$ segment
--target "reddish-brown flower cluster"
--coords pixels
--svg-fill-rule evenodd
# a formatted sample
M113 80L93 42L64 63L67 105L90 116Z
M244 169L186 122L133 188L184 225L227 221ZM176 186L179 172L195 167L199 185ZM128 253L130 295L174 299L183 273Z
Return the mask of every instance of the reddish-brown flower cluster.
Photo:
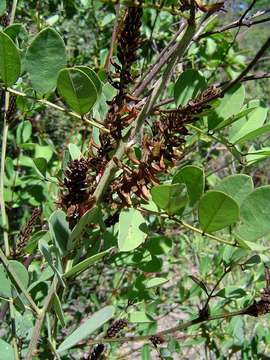
M70 162L64 174L65 176L63 183L63 189L59 203L62 208L67 212L67 218L70 225L72 227L76 224L79 218L88 210L90 195L93 191L94 187L93 179L89 174L89 160L83 158L81 159L77 159Z
M22 255L24 251L24 249L31 235L35 224L41 212L39 208L35 208L30 218L26 224L20 232L16 242L16 247L12 255L13 258L16 258Z
M128 86L134 81L131 72L132 66L137 59L137 52L141 43L140 32L142 12L142 8L139 6L134 7L128 7L125 14L118 33L117 44L117 56L119 64L113 63L117 73L114 75L119 78L119 81L111 81L112 85L118 90L118 93L114 99L109 103L110 107L105 121L105 125L110 131L110 135L104 134L102 137L102 143L115 147L121 136L121 131L132 121L136 118L137 114L134 106L137 100L128 96L127 91Z
M129 158L133 164L132 167L116 160L117 165L122 171L121 175L112 182L110 189L111 194L117 193L121 201L121 206L131 206L134 199L149 199L149 190L151 186L159 183L158 174L165 173L170 166L174 166L182 157L185 143L185 137L188 133L185 125L198 120L197 116L211 107L208 103L208 100L217 95L219 91L213 87L209 87L193 101L191 101L185 106L175 110L159 111L159 117L153 124L152 130L153 136L145 135L141 143L142 155L138 160L135 155L128 154Z

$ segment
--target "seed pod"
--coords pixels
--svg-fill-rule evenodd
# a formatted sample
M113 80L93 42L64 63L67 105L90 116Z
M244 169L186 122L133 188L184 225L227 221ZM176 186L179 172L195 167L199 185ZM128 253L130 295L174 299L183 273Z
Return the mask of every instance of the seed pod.
M154 346L156 347L161 344L164 343L165 339L160 336L156 335L154 335L149 338L149 339Z
M106 337L110 338L114 338L121 330L125 328L128 324L127 320L123 319L119 319L112 324L107 331L106 336Z
M88 358L88 360L99 360L101 357L105 349L105 346L102 344L99 344L95 345L91 353Z
M6 118L8 122L13 118L16 112L16 97L11 95L9 101L9 105L8 109L6 113Z

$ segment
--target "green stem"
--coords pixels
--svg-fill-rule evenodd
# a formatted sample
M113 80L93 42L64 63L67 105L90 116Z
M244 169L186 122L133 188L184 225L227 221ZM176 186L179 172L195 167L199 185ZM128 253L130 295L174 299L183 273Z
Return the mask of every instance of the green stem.
M237 246L238 245L229 241L213 235L208 233L203 232L201 229L196 228L191 225L187 223L182 220L179 220L173 217L172 219L176 222L180 223L181 224L185 227L203 236L207 236L207 237L216 241L222 244L233 246Z
M47 296L43 307L39 314L39 315L36 321L35 326L33 330L33 334L30 341L27 354L26 355L25 360L32 360L34 355L35 355L41 331L44 321L47 312L48 312L52 302L53 298L58 286L59 286L59 282L56 276L55 276L52 283L51 287Z
M147 210L143 208L139 207L137 207L138 210L145 213L152 214L154 215L163 217L163 218L172 220L177 223L203 236L209 237L210 238L218 242L223 244L232 246L236 247L238 246L237 243L232 243L232 242L221 238L211 234L203 232L202 230L195 227L173 216L168 216L167 213L160 213L155 211Z
M15 16L17 5L17 0L13 0L11 12L10 19L10 24L11 26L14 22Z
M2 221L4 244L6 256L9 256L10 254L9 244L8 239L8 219L6 213L5 205L4 192L5 167L6 150L7 146L7 142L8 130L9 126L7 122L6 115L4 115L3 131L2 138L1 164L0 177L0 204ZM5 107L7 110L8 106L8 102L9 100L6 92L6 103L7 105Z
M17 96L19 96L31 99L42 104L50 107L65 113L73 117L80 119L82 119L81 115L78 114L74 112L68 110L64 108L45 99L38 99L32 96L28 95L27 94L11 88L7 88L7 91ZM95 120L91 120L87 118L84 115L83 120L87 123L98 128L103 131L109 133L110 131L104 127L105 126Z
M121 343L132 342L136 342L149 340L150 337L154 335L158 337L162 337L180 331L182 331L196 324L200 324L205 322L217 320L222 319L226 319L241 315L246 315L247 307L241 310L228 313L224 313L207 317L206 318L198 317L194 319L180 324L162 331L156 333L151 335L133 336L122 337L116 338L105 338L97 340L89 341L88 340L87 345L94 345L98 343L109 343L116 342Z

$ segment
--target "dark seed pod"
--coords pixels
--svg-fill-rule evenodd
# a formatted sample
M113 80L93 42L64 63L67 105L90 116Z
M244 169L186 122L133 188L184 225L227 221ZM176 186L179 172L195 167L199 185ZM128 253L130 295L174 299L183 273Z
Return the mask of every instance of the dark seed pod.
M4 28L8 26L10 21L9 22L9 18L7 14L5 14L1 16L0 19L1 24Z
M7 111L6 114L6 118L8 122L13 118L16 112L16 97L14 96L10 96L9 102L9 106Z
M71 227L75 225L79 219L87 209L85 207L89 200L91 188L94 184L93 180L88 173L89 167L89 160L83 158L73 160L69 163L67 168L65 172L65 177L63 183L63 188L60 199L59 203L62 208L67 212L67 218Z
M102 344L99 344L95 345L89 357L88 356L88 360L99 360L101 357L105 349L105 346Z
M113 338L122 330L128 325L128 323L125 319L121 319L116 321L109 327L108 331L107 329L106 337L111 338Z
M149 339L154 346L156 347L161 344L164 343L165 340L160 336L156 335L154 335L149 338Z

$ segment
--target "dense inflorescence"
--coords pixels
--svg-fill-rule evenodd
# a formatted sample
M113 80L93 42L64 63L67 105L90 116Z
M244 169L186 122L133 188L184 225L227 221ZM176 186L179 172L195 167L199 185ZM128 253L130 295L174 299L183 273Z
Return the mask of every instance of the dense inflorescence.
M16 243L16 247L13 253L12 252L12 257L15 258L19 256L23 253L25 247L32 233L34 226L35 225L37 220L41 213L40 209L39 208L35 208L30 218L26 224L21 230L18 236Z
M72 228L87 209L90 194L92 189L90 188L94 185L92 179L89 174L89 160L82 158L80 159L76 159L70 162L64 173L65 177L63 183L63 189L61 195L60 204L63 209L67 212L67 218Z
M117 143L121 136L121 132L128 124L127 119L130 121L136 117L137 113L135 112L132 116L127 118L126 114L130 114L130 110L133 109L134 102L135 104L137 99L131 99L127 94L127 88L133 81L132 72L132 66L137 59L137 52L141 44L140 32L142 12L142 8L139 6L134 7L128 7L122 22L121 22L117 40L117 58L120 65L113 63L114 67L119 72L115 75L119 77L119 81L111 81L113 86L118 90L118 93L110 103L110 107L106 118L105 125L110 131L110 135L105 135L102 140L102 144Z
M212 107L208 102L213 97L219 94L219 90L214 87L209 87L198 96L194 101L190 101L186 106L174 110L160 111L158 118L153 124L152 129L152 136L144 134L141 144L141 158L139 159L133 154L128 154L129 158L133 164L132 167L119 161L115 160L118 166L122 170L122 174L111 183L110 190L111 194L117 193L121 201L121 206L131 206L134 198L146 200L150 198L149 189L150 187L159 183L158 175L167 172L170 167L176 165L178 161L182 158L184 153L185 137L189 134L185 125L196 121L203 111L207 110Z

